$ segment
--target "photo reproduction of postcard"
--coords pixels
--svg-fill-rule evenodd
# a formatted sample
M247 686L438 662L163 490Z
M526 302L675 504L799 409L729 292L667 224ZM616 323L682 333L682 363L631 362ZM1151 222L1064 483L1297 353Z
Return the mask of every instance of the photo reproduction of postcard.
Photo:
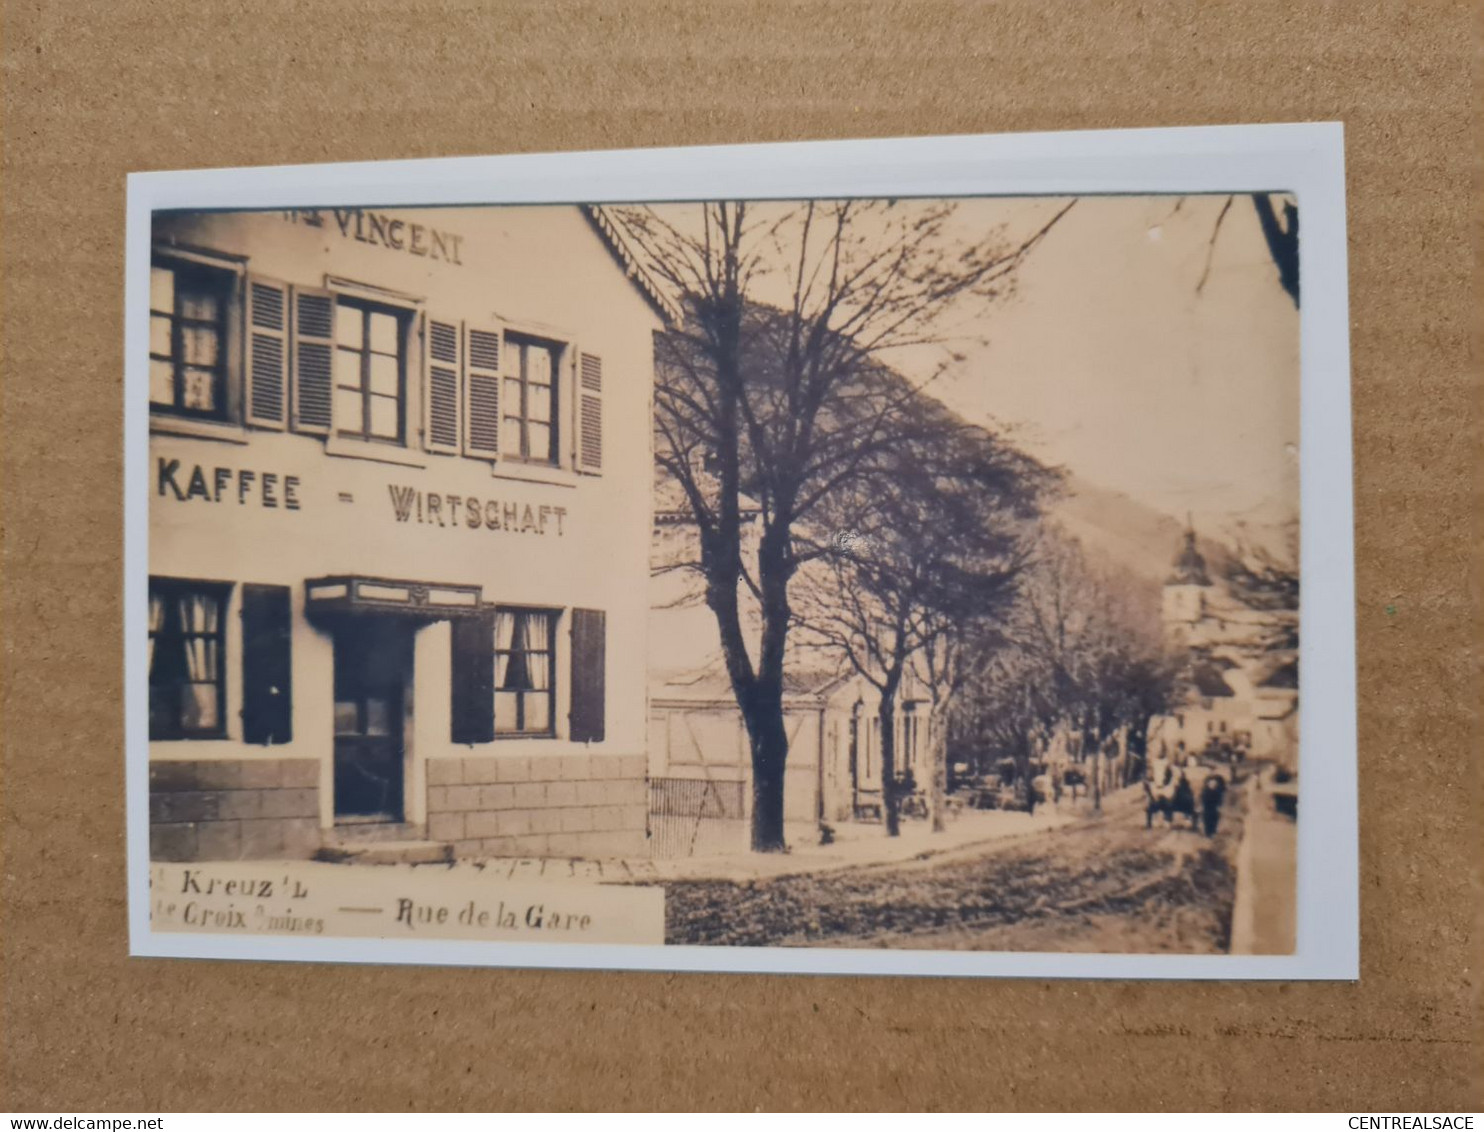
M1355 979L1359 967L1352 524L1343 133L1330 123L625 151L138 174L129 178L126 280L126 737L131 954L149 956L691 971L1236 979Z

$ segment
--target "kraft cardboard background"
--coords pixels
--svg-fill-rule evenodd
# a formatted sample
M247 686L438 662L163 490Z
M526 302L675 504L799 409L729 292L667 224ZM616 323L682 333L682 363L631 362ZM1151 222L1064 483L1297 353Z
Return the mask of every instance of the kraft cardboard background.
M1466 3L931 3L923 2L689 4L268 2L229 6L166 0L4 5L3 846L4 1107L46 1111L210 1109L1004 1107L1447 1109L1478 1106L1479 780L1467 535L1475 496L1472 368L1477 25ZM131 170L671 144L1314 119L1344 120L1348 136L1360 655L1363 977L1357 985L1168 985L392 969L126 958L120 626L120 435L124 176Z

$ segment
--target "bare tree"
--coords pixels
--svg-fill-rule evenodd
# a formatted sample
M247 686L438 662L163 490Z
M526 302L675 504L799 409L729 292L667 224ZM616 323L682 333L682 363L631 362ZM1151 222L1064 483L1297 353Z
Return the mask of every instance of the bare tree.
M1269 253L1278 272L1279 282L1297 308L1300 302L1299 281L1299 224L1297 203L1291 198L1283 199L1281 220L1271 193L1252 193L1251 198ZM1197 295L1202 291L1209 277L1216 243L1223 224L1235 201L1234 194L1227 197L1213 225L1208 242L1205 266L1196 288Z
M1253 193L1252 200L1270 253L1279 273L1279 281L1297 307L1300 301L1299 284L1299 222L1297 203L1290 198L1283 201L1281 221L1274 206L1271 193Z
M1030 660L1019 669L1035 671L1042 682L1036 705L1043 727L1068 726L1078 737L1079 756L1087 766L1094 808L1100 808L1105 781L1105 754L1111 738L1147 727L1149 720L1165 709L1173 689L1174 661L1163 654L1157 607L1152 597L1130 574L1090 562L1077 542L1052 527L1042 531L1033 566L1027 573L1010 633L1011 646ZM1142 752L1142 732L1136 741Z
M1050 673L1042 659L1007 636L1001 639L983 638L964 652L961 668L962 691L949 718L949 742L980 774L1008 762L1014 769L1014 781L1027 800L1033 776L1033 762L1050 737L1061 714Z
M1183 666L1180 657L1151 645L1146 638L1143 648L1132 650L1118 676L1114 691L1121 703L1121 718L1126 729L1128 756L1121 785L1131 785L1140 766L1147 765L1149 725L1154 718L1169 711L1177 693L1177 678Z
M1299 642L1299 600L1300 592L1298 523L1293 519L1282 530L1282 546L1278 549L1244 538L1239 539L1234 552L1223 559L1220 569L1230 593L1246 607L1267 615L1269 626L1262 640L1263 647L1271 651L1297 650Z
M899 694L908 671L915 670L931 696L926 747L930 757L930 792L935 828L942 829L943 716L959 680L961 654L968 639L994 632L1014 596L1014 583L1024 561L1025 530L1039 514L1039 497L1054 477L1045 469L984 430L967 425L924 396L916 408L911 435L895 447L879 478L857 482L852 491L838 493L823 515L839 509L849 516L865 516L864 527L851 529L829 559L825 584L803 587L797 609L806 638L845 654L858 674L877 690L884 822L888 837L898 835L901 792L897 766L896 725Z
M683 491L699 535L695 567L704 581L706 602L716 617L727 674L748 732L753 772L752 848L761 852L784 849L783 788L787 746L782 699L785 650L793 616L790 587L802 565L831 551L808 535L817 510L844 487L876 473L909 422L904 411L918 390L880 381L882 359L947 342L946 315L963 301L992 302L1007 292L1021 263L1075 202L1060 202L1041 227L1018 239L998 229L966 240L954 228L952 203L825 201L778 207L729 202L697 204L684 213L638 206L614 212L647 268L672 292L684 313L683 325L657 340L656 459ZM741 525L744 500L757 506L757 554L744 555ZM750 634L743 615L744 594L756 601L760 627Z

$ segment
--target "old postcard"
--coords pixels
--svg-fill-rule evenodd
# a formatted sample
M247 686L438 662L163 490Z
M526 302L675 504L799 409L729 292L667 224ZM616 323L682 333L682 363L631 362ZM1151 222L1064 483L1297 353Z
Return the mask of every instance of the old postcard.
M132 951L143 955L696 970L1238 978L1354 978L1358 971L1350 471L1342 143L1338 126L1300 125L604 153L138 175L130 179L127 281L127 719Z

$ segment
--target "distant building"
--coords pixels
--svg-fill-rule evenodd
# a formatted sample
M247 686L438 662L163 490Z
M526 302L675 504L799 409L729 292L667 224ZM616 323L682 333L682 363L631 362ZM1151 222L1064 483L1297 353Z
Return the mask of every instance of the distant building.
M1298 664L1296 651L1270 647L1276 623L1272 615L1243 605L1224 584L1214 582L1193 528L1188 526L1162 594L1162 616L1166 642L1171 648L1189 650L1189 669L1184 675L1185 699L1172 714L1154 719L1150 727L1150 748L1172 751L1180 741L1193 753L1214 743L1244 748L1250 755L1297 765Z
M1197 548L1194 530L1188 527L1182 547L1175 560L1173 571L1163 588L1162 612L1165 630L1172 643L1194 645L1204 636L1209 627L1206 622L1206 602L1211 586L1205 560Z

